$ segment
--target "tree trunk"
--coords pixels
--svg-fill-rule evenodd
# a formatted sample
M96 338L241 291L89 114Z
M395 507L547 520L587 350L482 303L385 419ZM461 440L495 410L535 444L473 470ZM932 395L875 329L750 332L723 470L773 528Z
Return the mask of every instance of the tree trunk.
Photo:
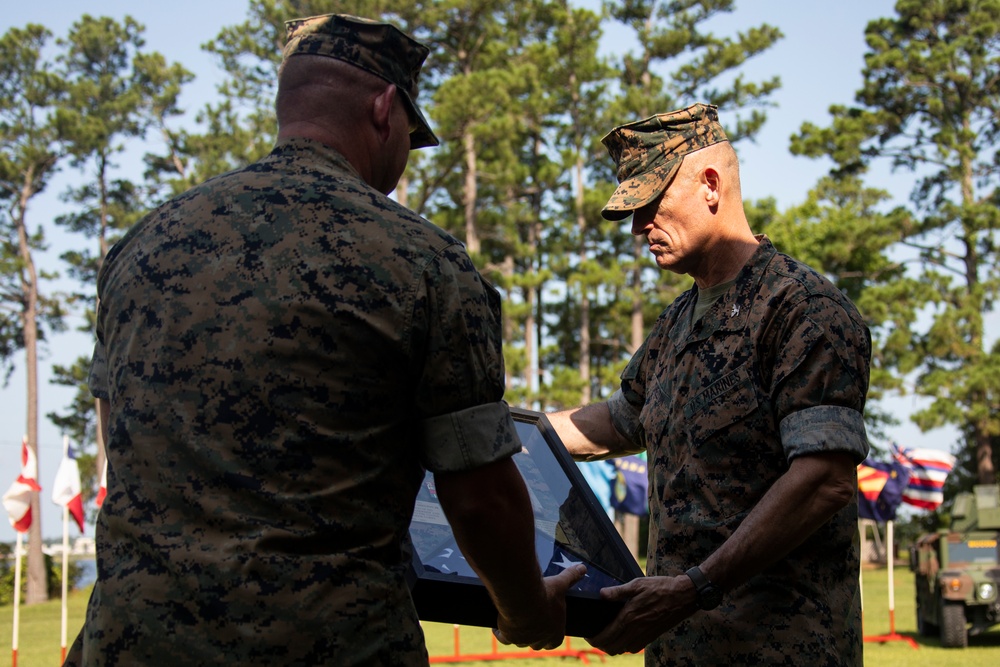
M977 483L991 485L996 483L996 474L992 457L992 446L990 437L984 429L977 427L974 432L975 444L975 459Z
M37 272L33 259L25 222L25 213L29 199L33 194L34 170L29 169L25 177L17 209L16 223L21 261L21 286L24 300L21 313L26 361L27 395L27 415L26 430L28 437L28 446L33 449L39 467L37 479L42 482L38 441L38 367L37 354L38 332L37 328L38 292ZM41 510L38 492L31 492L31 511L32 521L29 531L27 585L25 603L30 604L48 601L48 593L46 571L42 549Z
M474 137L470 128L467 128L463 135L463 142L465 154L466 167L465 182L463 196L466 239L466 248L471 255L478 255L481 248L477 232L475 215L477 200L477 156Z
M502 339L504 345L509 345L514 339L514 323L513 319L510 315L509 309L501 308L502 328ZM514 275L515 269L514 257L509 254L505 256L500 268L503 276L508 279ZM513 381L513 377L507 364L504 365L505 375L505 386L509 391L512 387Z
M633 514L615 511L615 526L634 559L638 560L639 554L639 533L640 525L638 516Z
M37 325L34 319L36 297L29 295L30 305L26 306L24 314L24 340L26 355L27 397L27 429L29 446L35 451L36 461L40 460L38 441L38 374L37 351ZM42 546L40 494L32 491L31 498L32 522L29 531L27 588L25 602L31 604L48 601L47 577ZM39 462L38 478L40 485L42 479L40 463Z
M538 339L536 313L538 290L532 282L525 291L525 296L527 307L524 336L526 361L525 366L525 381L533 403L538 398L540 373L537 346ZM530 272L538 271L536 264L537 236L537 223L530 223L528 231L528 242L530 250Z
M583 268L587 262L586 219L584 212L584 166L582 153L578 153L575 168L575 196L576 224L579 236L579 257L581 278L580 285L580 299L579 354L578 367L582 384L581 405L588 405L592 399L590 354L591 350L590 319L590 308L588 287Z
M983 419L973 422L971 438L974 451L975 474L978 484L995 484L996 478L992 455L992 445L989 433L989 424ZM976 226L963 219L963 232L965 236L965 252L964 261L968 298L977 293L980 282L979 273L980 257L978 249L981 233ZM984 306L983 300L979 299L976 304L978 315L970 319L970 349L975 357L967 359L967 363L981 363L984 347L984 323L982 315ZM974 164L970 155L963 154L960 159L961 176L960 189L963 207L967 209L975 206ZM973 405L988 405L988 397L981 391L974 394ZM968 133L971 129L967 114L962 120L962 130Z

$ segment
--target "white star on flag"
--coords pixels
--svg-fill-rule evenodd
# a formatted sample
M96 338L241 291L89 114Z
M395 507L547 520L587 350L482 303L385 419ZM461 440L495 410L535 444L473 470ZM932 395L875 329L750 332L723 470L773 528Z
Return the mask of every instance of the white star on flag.
M565 553L561 554L562 560L559 562L553 561L552 564L565 569L571 566L576 565L582 563L582 561L573 561L569 559Z

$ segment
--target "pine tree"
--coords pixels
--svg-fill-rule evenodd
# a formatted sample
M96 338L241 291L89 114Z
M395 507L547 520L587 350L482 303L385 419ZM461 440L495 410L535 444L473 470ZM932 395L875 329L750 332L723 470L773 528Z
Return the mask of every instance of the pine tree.
M40 25L29 25L24 28L11 28L0 39L0 199L3 205L0 215L3 243L0 256L0 359L9 376L15 353L24 349L27 384L26 432L29 446L38 452L38 347L46 340L46 330L53 332L63 329L63 308L60 297L45 294L40 281L54 277L38 269L35 255L46 247L42 225L33 226L29 213L31 201L45 190L63 155L53 117L53 107L60 102L65 84L52 70L51 64L43 59L42 52L52 34ZM41 548L41 516L38 493L34 491L31 502L33 520L30 528L26 604L48 600L46 573Z
M996 147L1000 131L1000 3L995 0L899 0L895 16L868 23L863 87L856 93L856 105L831 107L833 123L825 129L805 124L793 143L793 150L808 156L832 158L836 164L833 175L842 179L865 174L869 167L879 161L914 175L909 206L895 217L897 240L888 250L890 258L913 265L901 280L879 281L868 304L876 322L887 323L876 331L879 353L900 380L911 377L914 392L931 400L928 406L911 417L924 430L950 424L958 427L966 441L960 456L979 483L995 483L998 463L992 444L1000 432L1000 343L990 343L984 328L984 315L993 312L1000 290L1000 251L997 244L1000 214L1000 159Z
M107 17L94 18L85 13L58 42L63 49L58 58L67 89L56 113L56 123L73 166L85 176L63 196L74 207L55 221L94 246L83 244L61 255L69 267L68 275L77 279L84 290L74 296L77 303L85 304L84 330L93 333L97 273L112 243L141 217L152 202L142 183L124 177L118 161L127 148L139 146L152 130L165 128L169 118L180 114L177 104L182 85L193 77L179 65L167 65L161 54L144 52L143 27L129 16L121 23ZM67 416L52 414L48 417L79 443L97 443L96 458L83 453L79 462L88 493L104 465L104 450L101 430L95 422L97 414L86 384L89 355L79 358L71 368L54 368L55 384L80 387Z

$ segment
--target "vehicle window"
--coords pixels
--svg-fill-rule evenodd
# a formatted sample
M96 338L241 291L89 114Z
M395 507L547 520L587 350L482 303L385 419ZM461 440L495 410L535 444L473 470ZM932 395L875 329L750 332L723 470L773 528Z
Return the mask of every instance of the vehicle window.
M957 543L948 544L949 564L954 565L960 563L993 564L1000 564L1000 552L997 539L980 539Z

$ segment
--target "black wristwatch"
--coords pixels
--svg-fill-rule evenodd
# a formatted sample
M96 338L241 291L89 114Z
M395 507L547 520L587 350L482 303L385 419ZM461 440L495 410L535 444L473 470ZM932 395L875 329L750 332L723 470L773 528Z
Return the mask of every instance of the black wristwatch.
M712 610L720 605L722 597L722 592L706 578L698 566L694 566L685 572L695 586L697 598L697 603L700 609L705 610Z

